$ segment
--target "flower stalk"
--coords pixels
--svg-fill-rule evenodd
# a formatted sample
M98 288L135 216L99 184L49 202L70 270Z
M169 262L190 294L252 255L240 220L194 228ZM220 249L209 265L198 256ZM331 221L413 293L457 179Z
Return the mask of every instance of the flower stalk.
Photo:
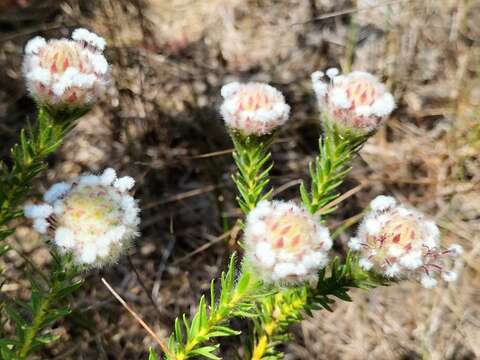
M246 136L232 130L231 135L235 149L233 157L237 167L237 171L233 178L239 193L237 197L237 202L244 213L247 214L256 207L259 201L268 199L273 192L272 188L266 190L269 185L269 173L273 166L271 162L271 155L268 150L273 138L272 134L260 136Z
M197 310L191 322L184 315L182 319L176 319L174 331L170 337L168 346L171 354L166 356L169 360L183 360L198 356L202 356L212 359L220 359L214 354L220 345L204 345L204 343L215 337L237 336L240 332L230 327L227 322L234 317L251 317L254 313L254 299L261 294L260 282L247 271L241 271L237 281L235 278L235 255L232 255L227 272L221 274L219 295L215 295L215 282L211 281L210 294L210 303L208 307L204 296L202 296Z
M16 336L10 339L3 338L0 346L0 350L4 358L9 359L17 359L21 360L26 359L43 344L46 344L57 339L57 337L44 332L46 328L70 313L70 307L64 304L66 298L78 289L82 284L82 280L75 280L81 269L74 265L70 257L66 255L62 257L52 251L53 261L53 267L50 273L46 286L42 286L32 277L31 282L32 292L31 297L29 302L23 305L23 310L27 310L27 314L31 321L26 320L27 317L14 307L9 305L6 306L5 310L11 321L15 324L16 330Z
M21 130L19 143L14 146L11 151L13 165L9 168L6 164L0 162L0 240L4 239L13 231L8 229L7 224L12 220L22 215L22 211L17 211L17 207L23 202L30 192L32 180L46 168L45 159L57 149L62 143L67 134L73 129L78 113L73 118L71 113L68 117L60 118L56 118L48 111L46 107L39 107L37 126L35 130L27 129Z

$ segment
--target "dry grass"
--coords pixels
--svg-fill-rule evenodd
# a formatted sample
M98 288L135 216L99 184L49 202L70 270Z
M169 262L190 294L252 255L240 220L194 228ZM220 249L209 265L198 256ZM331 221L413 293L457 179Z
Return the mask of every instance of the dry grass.
M21 46L34 34L57 36L76 26L86 26L106 36L111 45L107 54L113 65L114 82L108 99L86 117L54 158L46 175L38 181L39 192L55 180L112 165L122 173L135 174L138 180L137 194L144 207L142 237L128 259L123 259L118 266L88 275L86 286L74 305L76 311L59 329L65 340L48 350L42 358L71 359L145 359L145 348L155 343L101 284L100 279L103 275L136 312L142 315L161 338L167 335L176 314L193 311L201 292L207 289L209 279L223 270L228 254L236 248L237 231L228 232L239 213L233 200L234 190L228 175L233 166L228 151L230 144L216 111L220 86L230 78L267 80L284 90L293 108L293 119L274 147L274 183L283 198L298 198L297 179L306 177L306 163L315 156L318 122L308 75L314 70L336 65L346 69L366 69L386 79L398 100L398 108L389 124L365 146L344 188L345 192L361 183L364 187L342 203L339 210L329 221L333 228L355 215L377 194L390 193L426 212L440 223L446 244L460 242L465 248L465 270L459 283L427 292L414 284L402 284L365 293L355 290L353 304L339 303L334 313L322 312L295 328L296 342L285 347L288 359L469 359L480 357L480 269L478 263L480 248L480 4L474 0L349 1L339 0L149 0L51 1L30 0L0 12L0 128L1 156L5 158L18 130L34 109L20 81ZM40 267L49 261L40 241L23 225L10 241L18 251L30 255ZM8 265L10 278L2 290L10 296L18 293L24 261L13 252ZM338 252L342 252L344 242L352 228L339 238ZM136 273L149 291L144 291Z

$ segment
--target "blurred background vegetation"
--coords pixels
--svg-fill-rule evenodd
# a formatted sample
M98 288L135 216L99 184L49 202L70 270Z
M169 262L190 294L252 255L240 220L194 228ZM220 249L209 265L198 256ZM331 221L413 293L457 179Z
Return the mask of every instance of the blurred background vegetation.
M145 359L147 346L154 344L132 317L111 297L99 280L103 275L161 336L168 336L175 316L181 312L192 313L201 293L207 291L210 279L224 269L230 252L237 249L238 229L232 228L240 212L234 201L235 190L229 175L232 171L231 146L218 112L220 86L233 79L267 81L283 91L292 107L292 119L273 146L275 195L290 199L298 198L298 182L306 177L307 164L316 154L320 129L316 105L309 78L312 71L334 66L345 70L369 70L387 82L399 105L388 125L367 143L342 189L353 190L328 222L331 229L343 229L334 251L341 253L363 207L376 195L386 193L423 210L441 225L445 245L459 241L465 248L465 269L459 283L426 291L415 284L407 283L368 292L354 291L354 302L337 304L335 313L320 312L294 329L295 341L284 347L287 359L468 359L480 358L480 115L480 1L474 0L95 0L1 0L0 11L0 157L8 161L9 149L36 109L27 96L21 73L22 49L27 40L36 35L48 37L67 36L74 27L86 27L108 39L107 57L112 65L113 80L107 98L81 121L59 152L50 159L50 168L36 184L39 194L55 181L111 166L138 179L137 194L142 204L142 237L118 266L87 274L86 284L74 305L75 312L56 330L63 340L46 349L42 359ZM23 224L8 241L14 249L6 259L6 276L1 296L13 298L25 296L26 279L22 275L26 255L40 268L51 260L40 238ZM233 355L225 350L224 359L233 359Z

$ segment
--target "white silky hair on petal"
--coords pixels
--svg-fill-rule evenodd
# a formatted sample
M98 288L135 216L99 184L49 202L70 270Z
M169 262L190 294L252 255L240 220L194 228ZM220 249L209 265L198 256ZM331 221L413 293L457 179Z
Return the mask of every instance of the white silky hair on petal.
M388 249L388 255L395 257L399 257L400 256L405 252L403 248L401 246L397 245L391 245Z
M321 71L315 71L315 72L311 74L311 79L313 88L315 93L317 97L322 98L325 96L328 91L328 84L327 84L321 79L324 77L324 73Z
M411 270L417 269L418 268L423 265L422 259L422 255L421 251L414 251L416 252L411 252L407 254L402 256L400 259L400 264L405 267Z
M396 199L390 196L380 195L375 198L375 199L371 201L370 206L374 211L383 211L393 207L396 205Z
M65 209L65 205L63 201L59 200L58 200L53 203L54 214L57 215L59 215L63 213L64 213Z
M139 211L138 207L133 209L129 209L125 210L125 213L123 219L126 225L133 226L134 226L138 225L139 221L138 215Z
M136 202L134 198L127 194L126 194L122 196L120 200L121 206L125 211L132 210L136 210L137 207Z
M51 204L64 195L70 190L71 186L71 184L66 182L60 182L51 186L49 190L43 195L43 200L46 202Z
M390 115L390 113L394 110L395 106L395 101L393 97L390 93L385 93L382 97L376 100L373 104L371 108L371 112L375 115L380 117L384 117Z
M446 272L442 272L442 278L447 282L454 282L458 280L458 273L457 273L454 271L448 271Z
M232 82L222 86L221 91L221 95L223 98L227 98L232 96L233 95L238 92L241 87L241 84L238 82Z
M62 75L59 81L55 82L52 87L53 93L59 97L60 97L64 94L66 90L72 86L74 86L74 84L77 78L81 76L81 75L78 69L71 67L70 67L66 69L66 70Z
M100 181L100 179L98 176L89 174L90 175L84 175L79 178L79 183L80 185L93 186L99 185Z
M298 263L296 266L295 271L295 275L302 276L306 275L307 273L307 269L303 263Z
M339 108L342 109L346 109L350 107L351 103L345 90L345 89L334 87L330 92L331 101L334 106Z
M456 255L458 256L464 253L464 249L461 245L457 244L453 244L447 249Z
M369 260L365 258L361 258L359 261L359 266L363 269L367 271L368 271L373 267L373 263Z
M32 81L41 83L41 84L46 86L50 84L51 80L51 74L48 70L41 68L34 68L33 70L26 74L27 79L29 79Z
M432 277L428 276L429 275L423 274L420 281L423 287L429 289L433 288L437 286L437 280Z
M365 106L357 106L355 109L355 113L360 116L364 116L367 117L371 115L372 114L372 110L370 106L369 106L363 105Z
M356 251L360 250L362 246L361 243L360 239L357 237L351 237L347 244L352 250Z
M50 225L48 221L44 218L35 218L34 221L33 226L35 230L42 234L46 234Z
M56 229L54 241L58 246L63 247L67 249L72 249L75 245L76 242L74 233L69 229L65 227L60 227Z
M76 41L83 41L97 48L102 51L105 49L106 43L105 39L104 39L96 34L86 29L82 28L78 28L73 31L72 35L72 39Z
M326 263L327 259L327 258L325 254L321 252L313 252L311 253L306 255L303 260L302 263L308 268L316 268L320 267Z
M292 263L278 263L274 266L273 275L276 279L283 279L291 275L296 275L296 265Z
M91 61L94 68L94 71L98 74L104 75L108 72L109 68L108 62L104 56L100 54L93 54L91 57Z
M329 68L328 70L327 68L326 75L331 79L332 79L336 77L338 74L339 76L339 70L336 68Z
M257 236L261 236L265 234L267 228L265 224L262 222L255 222L252 226L251 233Z
M269 267L273 266L275 263L275 253L274 253L270 244L265 242L261 242L256 245L255 249L255 253L263 266Z
M316 71L311 74L311 81L315 83L316 82L322 81L322 79L325 75L324 72L320 71Z
M381 224L377 219L373 218L367 218L365 221L365 228L368 234L373 236L378 235L381 229Z
M102 185L107 186L111 185L117 178L116 172L115 170L111 168L106 168L101 176L101 180L100 180Z
M46 40L43 37L37 36L32 39L28 41L25 47L25 54L30 55L37 54L41 48L45 46L47 44Z
M130 176L126 176L116 180L113 185L116 188L121 192L125 192L131 190L135 184L135 180L131 177Z
M434 248L438 246L439 244L440 236L440 232L437 225L432 221L428 220L424 222L424 226L426 231L424 242L424 245L428 247L429 248Z
M95 262L97 255L97 249L95 245L90 243L88 244L84 244L80 256L82 262L86 264L92 264Z
M23 208L25 217L33 219L38 218L47 218L53 213L53 209L51 205L47 204L43 204L37 205L28 204Z
M328 91L328 85L325 83L321 81L316 81L318 82L313 82L313 88L316 95L318 99L323 99L327 93Z
M93 86L97 79L96 75L92 74L79 74L73 78L66 81L65 86L66 88L77 87L87 89L93 87Z
M112 242L119 242L123 237L127 231L127 228L123 225L121 225L114 228L108 232L107 233L105 237L109 239Z
M385 275L388 277L392 278L397 276L400 272L400 266L399 268L398 264L393 264L389 266L388 266L385 271Z

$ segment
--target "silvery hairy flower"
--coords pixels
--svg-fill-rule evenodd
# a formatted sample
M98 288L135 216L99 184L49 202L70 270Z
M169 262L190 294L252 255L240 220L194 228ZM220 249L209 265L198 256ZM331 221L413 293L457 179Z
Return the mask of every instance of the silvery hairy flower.
M289 119L290 108L281 92L266 83L262 83L252 82L244 84L233 82L222 87L221 92L224 101L220 108L220 112L228 128L232 130L237 131L244 135L254 135L259 136L271 133L277 128L285 123Z
M133 239L138 235L139 215L139 209L135 200L128 192L134 186L135 180L129 176L117 178L115 170L109 168L104 171L102 175L83 175L71 182L62 182L54 184L43 196L44 203L37 205L26 205L23 212L27 218L33 219L35 229L54 243L61 253L72 253L74 261L78 264L93 267L98 267L116 262L121 254L130 246Z
M394 198L386 196L379 196L370 203L370 211L365 217L358 230L357 236L348 241L351 249L361 252L360 266L367 270L372 269L390 278L405 279L413 278L420 281L424 287L430 288L436 286L438 275L446 281L456 281L461 265L459 256L462 252L462 246L455 244L446 249L440 245L440 231L435 223L416 210L397 204Z
M262 200L247 216L244 240L246 260L252 267L257 276L267 283L283 283L288 284L316 280L318 271L326 266L329 260L328 252L332 244L328 229L320 225L317 219L305 209L291 202L275 201Z
M29 93L38 103L53 106L60 106L81 107L88 106L95 102L104 91L108 81L109 66L103 54L106 43L104 39L85 29L75 29L72 35L72 39L55 39L47 40L38 36L30 40L25 47L25 54L23 62L23 71Z
M320 71L315 72L311 75L314 90L319 104L320 110L325 113L327 119L340 127L355 131L362 133L368 133L376 130L395 108L395 102L393 97L386 89L385 85L370 73L357 71L343 75L339 75L339 70L332 68L327 71L327 76L330 80L324 81L324 73Z

